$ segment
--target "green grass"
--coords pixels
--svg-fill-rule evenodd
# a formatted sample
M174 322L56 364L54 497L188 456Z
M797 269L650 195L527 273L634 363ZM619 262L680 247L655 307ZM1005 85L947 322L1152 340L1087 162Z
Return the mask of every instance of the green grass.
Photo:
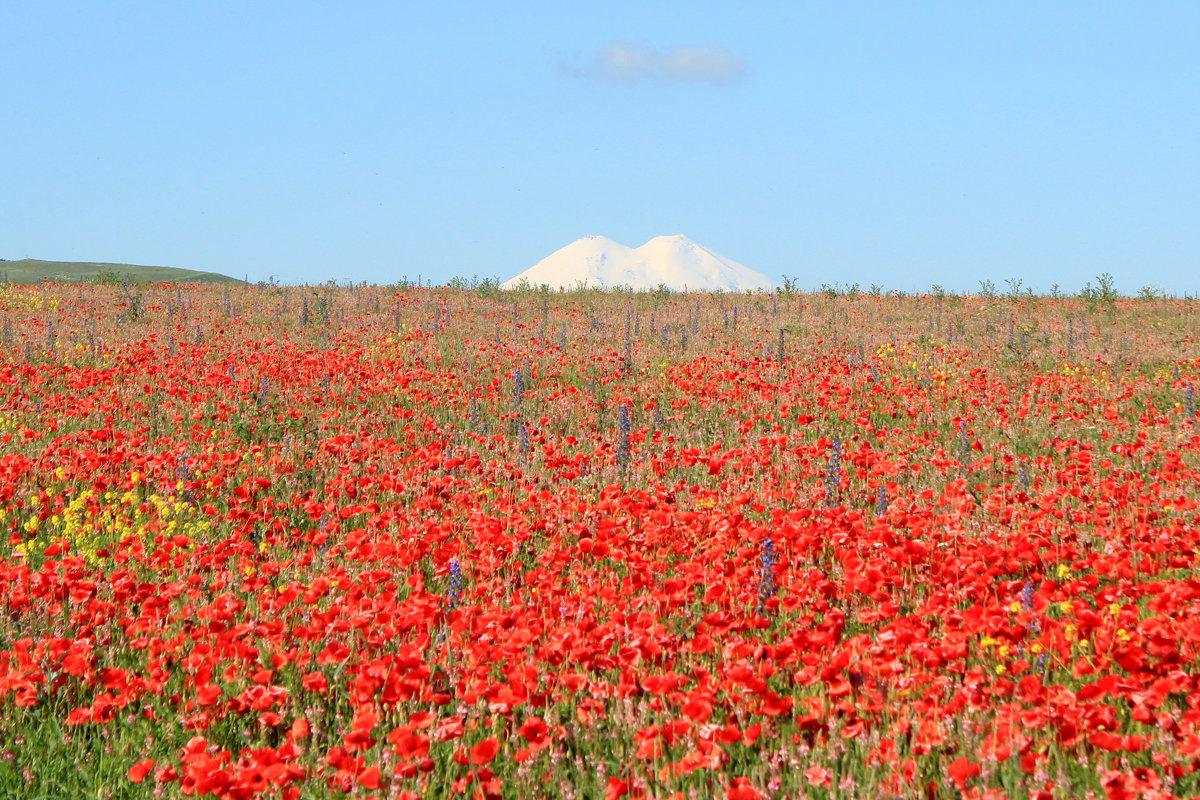
M130 265L117 263L48 261L33 259L22 259L10 261L0 261L0 280L18 284L33 284L43 279L63 283L121 282L126 278L135 283L170 282L241 283L240 280L218 273L166 267Z

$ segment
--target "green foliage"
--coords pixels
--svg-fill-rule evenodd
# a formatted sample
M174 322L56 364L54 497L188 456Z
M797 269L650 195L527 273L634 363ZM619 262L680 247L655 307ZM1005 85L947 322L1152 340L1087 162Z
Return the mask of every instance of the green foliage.
M124 291L127 318L131 321L138 321L142 316L143 305L142 302L142 293L131 289L128 285L122 284Z
M1114 278L1108 273L1103 273L1097 277L1097 285L1093 286L1089 281L1080 292L1080 297L1087 302L1089 309L1094 311L1096 307L1102 306L1111 312L1115 309L1115 304L1120 296L1116 290Z
M481 278L477 275L472 275L469 279L458 276L452 277L447 284L447 288L458 291L471 291L476 293L480 298L487 299L494 297L500 290L500 280L494 277Z
M500 290L500 282L498 278L484 278L479 280L474 289L479 296L483 298L491 298L497 295Z
M110 270L104 269L92 278L91 282L97 285L102 285L119 286L123 285L124 281L120 273L114 270Z
M846 296L852 300L862 294L858 283L848 284L844 286L840 284L825 284L823 283L819 289L829 298L834 299L840 296Z

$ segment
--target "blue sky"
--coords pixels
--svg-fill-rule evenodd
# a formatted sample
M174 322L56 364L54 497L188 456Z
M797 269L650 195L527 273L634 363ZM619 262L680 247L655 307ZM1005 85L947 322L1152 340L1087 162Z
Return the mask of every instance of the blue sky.
M1200 292L1200 3L563 3L516 3L96 3L8 2L0 5L0 257L124 262L185 267L286 282L509 277L581 235L599 233L634 247L656 235L680 233L774 278L788 274L812 289L824 283L977 290L980 279L1075 291L1104 271L1128 294L1149 283L1180 294Z

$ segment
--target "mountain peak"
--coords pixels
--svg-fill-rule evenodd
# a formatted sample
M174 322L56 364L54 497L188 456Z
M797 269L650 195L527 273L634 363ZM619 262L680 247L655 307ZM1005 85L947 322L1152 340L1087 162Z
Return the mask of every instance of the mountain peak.
M523 284L567 289L580 287L609 288L627 287L640 291L653 290L663 286L674 291L734 291L772 290L775 284L769 277L710 251L681 234L656 236L637 248L631 248L600 235L585 236L556 251L533 266L502 284L502 288L516 288Z

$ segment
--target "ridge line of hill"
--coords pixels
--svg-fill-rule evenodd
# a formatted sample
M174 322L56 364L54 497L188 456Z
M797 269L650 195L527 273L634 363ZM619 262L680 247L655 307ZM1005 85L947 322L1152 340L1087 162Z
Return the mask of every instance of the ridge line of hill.
M172 282L229 283L243 283L243 281L220 273L169 267L136 265L110 262L88 262L54 261L27 258L16 260L0 260L0 281L19 284L31 284L46 280L64 283L119 282L127 279L135 283Z

